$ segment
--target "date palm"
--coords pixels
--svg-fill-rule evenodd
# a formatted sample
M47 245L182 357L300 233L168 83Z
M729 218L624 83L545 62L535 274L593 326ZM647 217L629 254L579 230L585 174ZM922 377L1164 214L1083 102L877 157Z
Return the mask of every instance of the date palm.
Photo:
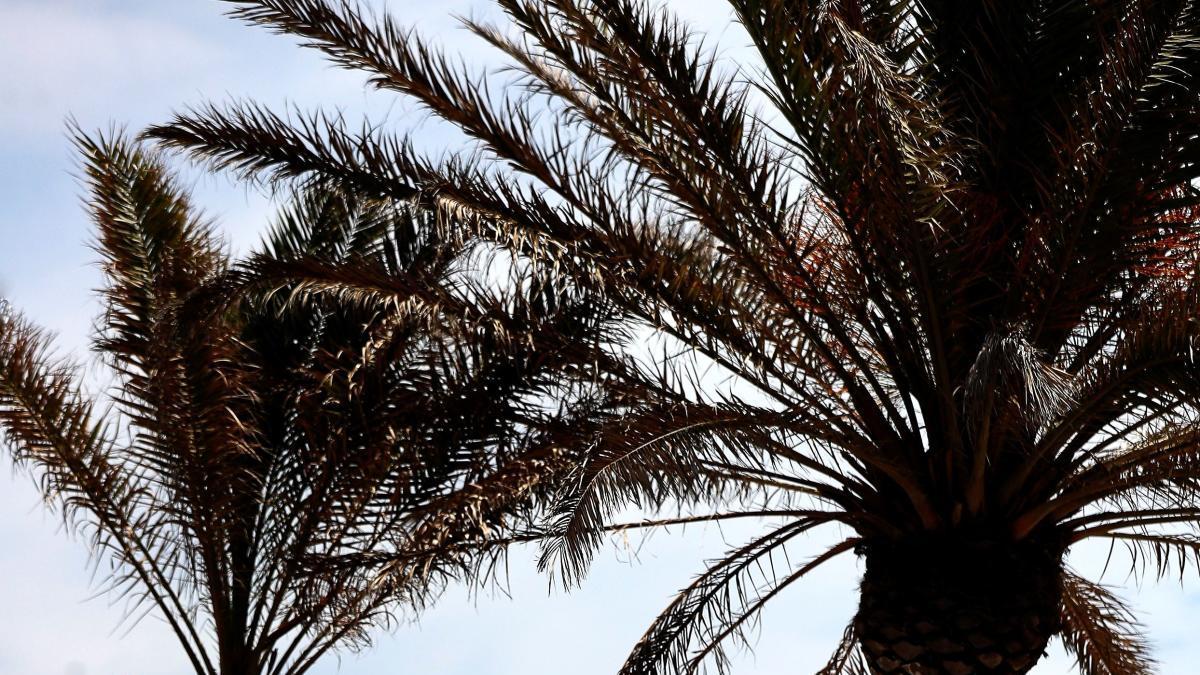
M579 285L603 293L663 345L663 359L641 358L645 376L628 379L638 401L621 419L581 439L585 452L551 505L544 562L577 579L614 511L625 506L718 505L722 510L696 519L773 515L771 530L717 561L674 600L632 651L624 675L687 672L726 661L722 649L783 589L829 558L853 551L865 561L859 608L826 673L1025 673L1035 665L1050 638L1060 635L1087 674L1147 673L1151 662L1130 613L1104 588L1065 569L1065 552L1088 538L1128 545L1137 568L1160 574L1182 568L1198 547L1200 279L1196 180L1200 171L1200 3L1185 1L728 0L757 56L745 65L722 58L668 11L638 0L498 0L514 30L468 21L469 28L505 55L518 77L502 94L389 17L333 0L238 0L230 11L240 19L298 37L343 67L365 71L374 86L410 97L466 134L475 147L448 162L424 158L401 136L373 127L357 133L335 118L284 118L251 103L193 109L150 135L221 167L278 180L321 178L366 195L414 198L514 250L542 255ZM831 525L850 535L806 563L780 555L803 533Z
M588 349L603 333L605 312L584 295L564 292L514 267L519 287L503 295L472 277L478 247L437 227L433 218L395 200L353 197L331 186L310 185L282 210L259 252L235 264L155 154L122 138L78 135L105 277L104 308L93 344L111 370L111 405L98 405L82 391L75 369L49 352L49 338L10 308L0 318L0 427L16 460L37 474L48 501L88 535L94 552L112 557L111 589L165 618L198 675L299 675L332 648L364 646L373 629L424 606L451 580L485 580L497 558L479 548L526 518L531 503L566 459L555 440L575 423L553 405L572 399L571 409L586 409ZM388 555L387 566L327 565L321 561L349 555Z

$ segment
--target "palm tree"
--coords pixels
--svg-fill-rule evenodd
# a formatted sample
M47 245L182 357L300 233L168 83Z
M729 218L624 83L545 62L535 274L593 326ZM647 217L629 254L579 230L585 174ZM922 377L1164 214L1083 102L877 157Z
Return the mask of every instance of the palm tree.
M1196 177L1200 176L1200 3L1188 1L1066 0L1015 3L990 0L728 0L759 61L741 67L722 58L668 11L639 0L498 0L516 31L471 21L465 25L507 56L516 83L502 94L393 20L335 0L235 0L232 15L299 38L343 67L365 71L374 86L410 97L469 136L473 150L447 162L425 159L403 138L372 126L355 133L337 118L284 118L251 103L193 109L149 134L215 165L275 180L320 177L362 194L415 199L518 251L535 251L580 285L606 295L664 347L662 359L641 358L646 378L631 378L628 414L589 431L581 460L552 503L543 562L577 579L614 510L625 505L721 508L696 520L771 515L772 529L717 561L671 603L634 649L622 674L693 672L703 664L726 665L723 649L784 588L836 555L855 551L866 564L858 611L825 673L1025 673L1035 665L1051 636L1060 636L1087 674L1144 674L1151 664L1135 621L1110 591L1064 567L1065 552L1088 539L1126 545L1138 570L1166 575L1198 551L1200 271ZM849 536L802 565L780 555L801 533L834 525Z
M515 289L503 294L473 278L479 248L437 226L432 217L394 200L357 198L330 186L308 185L281 211L260 251L235 265L156 154L120 137L77 135L106 282L94 346L111 370L111 405L99 407L81 389L75 369L49 351L48 337L9 307L0 318L0 427L16 460L36 473L47 500L114 562L111 589L165 618L198 675L299 675L331 649L365 645L372 629L425 606L451 579L486 581L497 560L495 543L548 494L543 482L568 462L557 441L574 423L564 409L586 409L592 395L588 348L605 332L605 311L585 295L561 290L514 266ZM349 556L387 555L388 565L335 564Z

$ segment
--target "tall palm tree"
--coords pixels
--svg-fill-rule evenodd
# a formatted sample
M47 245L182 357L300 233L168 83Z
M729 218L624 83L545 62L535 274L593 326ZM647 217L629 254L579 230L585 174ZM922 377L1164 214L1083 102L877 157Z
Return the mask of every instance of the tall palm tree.
M758 59L742 66L722 58L668 11L641 0L499 0L515 31L468 20L468 28L505 54L518 78L503 94L395 21L338 0L236 0L232 15L297 37L345 68L365 70L374 86L411 97L467 135L475 147L451 161L431 161L385 130L352 131L337 119L281 117L250 103L193 109L149 135L217 165L278 180L316 176L364 194L415 198L518 250L536 250L577 283L603 293L663 344L664 357L642 363L662 386L643 390L623 418L592 432L584 458L560 489L545 528L545 560L573 579L580 576L610 514L622 505L722 505L705 519L775 515L771 530L717 561L673 601L634 649L621 673L666 675L726 663L722 649L784 588L837 554L856 552L866 564L858 612L825 673L1025 673L1036 664L1051 636L1061 636L1087 674L1148 672L1151 663L1134 621L1112 593L1063 566L1068 549L1089 538L1129 546L1137 568L1164 575L1200 552L1198 521L1200 347L1200 191L1200 3L1192 1L1086 0L1003 2L996 0L728 0ZM801 533L836 525L848 536L806 563L779 556Z
M111 370L111 405L98 405L83 392L73 367L50 353L48 337L9 307L0 318L0 428L17 462L35 471L48 501L88 535L93 549L113 560L112 589L165 617L197 675L300 675L332 648L365 645L372 629L429 603L450 579L485 580L497 559L480 544L498 540L548 494L544 481L567 463L557 439L575 424L565 410L589 409L591 348L604 334L606 312L586 295L564 291L513 265L517 287L502 294L474 277L479 248L437 226L432 217L394 200L355 197L331 186L307 185L280 213L259 252L235 264L156 154L120 137L78 135L105 277L104 308L93 344ZM386 565L330 564L351 556L387 555Z

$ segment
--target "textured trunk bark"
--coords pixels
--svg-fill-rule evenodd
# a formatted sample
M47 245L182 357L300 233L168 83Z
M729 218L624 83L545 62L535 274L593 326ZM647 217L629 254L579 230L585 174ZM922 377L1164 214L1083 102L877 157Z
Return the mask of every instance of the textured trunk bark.
M945 535L929 535L902 542L880 542L865 546L865 569L855 627L873 673L922 675L1027 674L1042 656L1049 638L1058 633L1061 593L1062 547L1042 542L1000 543L999 539Z

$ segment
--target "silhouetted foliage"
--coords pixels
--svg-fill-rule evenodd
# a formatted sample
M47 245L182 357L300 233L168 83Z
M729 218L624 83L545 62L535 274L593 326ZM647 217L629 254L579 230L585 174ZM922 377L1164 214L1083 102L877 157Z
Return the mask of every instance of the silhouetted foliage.
M218 166L271 180L323 180L366 195L412 199L514 251L533 254L581 287L603 295L663 344L663 359L643 360L641 377L612 373L636 393L618 432L587 438L586 455L560 489L544 527L545 563L578 580L614 511L628 506L729 505L711 518L777 515L775 528L716 562L670 605L635 648L622 673L679 673L727 663L722 650L782 588L837 554L857 549L866 559L862 604L844 644L824 672L1011 673L1031 669L1048 637L1060 633L1086 673L1144 673L1151 668L1136 628L1112 594L1063 570L1064 551L1089 537L1128 545L1138 569L1181 572L1196 554L1197 503L1200 288L1196 177L1200 170L1200 4L1182 1L729 0L760 60L741 68L720 58L670 12L638 0L498 0L514 31L468 21L468 27L508 57L516 82L501 93L394 20L335 0L235 0L233 16L301 39L342 67L366 72L372 86L406 95L466 134L474 147L447 162L427 159L384 129L351 132L339 117L282 118L249 103L198 108L150 131L150 136ZM781 555L800 532L837 524L852 535L807 563Z
M198 675L298 675L333 647L366 645L370 629L427 605L450 580L488 581L508 536L549 493L548 480L570 466L559 439L577 426L571 415L611 406L592 374L597 347L614 338L604 304L532 273L527 265L511 260L509 284L502 291L475 272L486 250L438 225L431 215L394 199L359 197L331 185L308 185L282 209L259 250L238 263L231 259L157 155L122 138L77 136L105 276L104 305L93 343L111 372L111 409L84 393L76 369L49 352L49 337L10 308L0 315L0 427L17 462L35 474L48 501L112 563L111 590L133 600L130 615L155 607L170 625ZM386 564L334 564L372 556L386 558Z

